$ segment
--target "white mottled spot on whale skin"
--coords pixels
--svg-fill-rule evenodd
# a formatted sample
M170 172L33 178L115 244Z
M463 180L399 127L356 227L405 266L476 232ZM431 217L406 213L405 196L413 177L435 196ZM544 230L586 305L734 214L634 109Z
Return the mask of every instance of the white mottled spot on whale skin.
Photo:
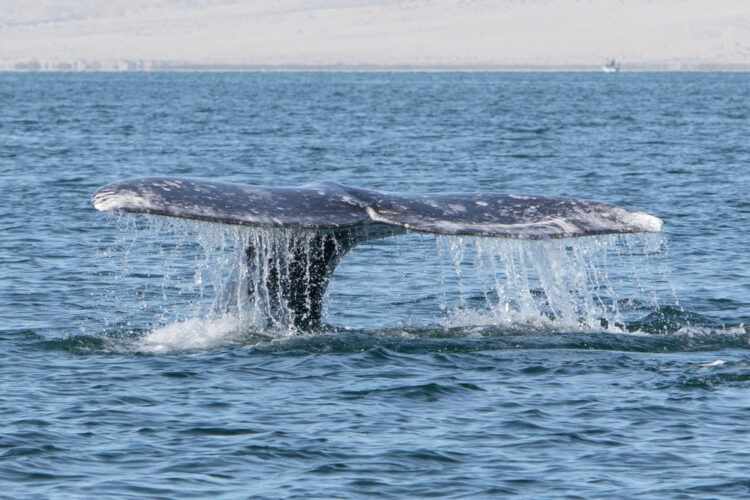
M479 206L484 206L482 207L488 206L488 203L483 201L476 201L475 203Z
M95 198L93 204L96 209L100 211L106 211L115 210L123 208L139 208L148 207L150 204L149 200L141 194L126 190L115 192L106 192L98 193Z
M629 221L635 226L643 229L648 232L660 232L664 222L659 218L642 212L631 212Z
M448 207L455 212L464 212L466 211L466 207L464 205L454 204L448 204Z

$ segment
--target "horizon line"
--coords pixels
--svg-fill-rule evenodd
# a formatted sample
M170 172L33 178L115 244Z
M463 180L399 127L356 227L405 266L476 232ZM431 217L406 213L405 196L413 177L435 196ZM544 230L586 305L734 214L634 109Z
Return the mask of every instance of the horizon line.
M45 62L33 61L19 62L12 66L0 67L1 73L75 73L93 72L106 73L173 72L177 73L218 72L358 72L416 72L541 72L602 72L602 64L591 65L575 64L565 65L507 64L431 64L427 65L395 64L241 64L215 63L184 63L160 61L126 60L120 62L79 60L75 63L55 63L55 67L44 66ZM643 63L627 65L621 68L619 72L750 72L750 63L736 63L732 64L720 63ZM121 62L121 66L112 66Z

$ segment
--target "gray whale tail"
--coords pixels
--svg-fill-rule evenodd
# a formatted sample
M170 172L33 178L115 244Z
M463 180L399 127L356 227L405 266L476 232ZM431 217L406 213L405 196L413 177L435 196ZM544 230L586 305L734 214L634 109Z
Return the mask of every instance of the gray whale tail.
M102 187L94 194L93 205L97 210L143 213L245 226L291 230L286 238L275 240L264 256L252 245L247 246L246 260L252 276L262 277L262 287L255 283L248 284L248 295L255 295L263 287L270 303L269 313L283 309L291 312L293 325L303 330L320 323L323 298L329 281L337 265L348 252L362 242L413 231L426 233L524 239L554 239L618 233L659 232L663 223L657 217L611 205L577 199L531 196L487 194L447 194L425 195L395 194L349 187L334 183L322 183L293 188L252 186L170 177L154 177L119 181ZM283 257L286 265L280 266L275 262Z

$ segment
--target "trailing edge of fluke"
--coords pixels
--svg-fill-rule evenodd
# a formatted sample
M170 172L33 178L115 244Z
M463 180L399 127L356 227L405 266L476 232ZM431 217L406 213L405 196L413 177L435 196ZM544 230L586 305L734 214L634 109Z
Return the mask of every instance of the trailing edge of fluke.
M119 181L100 188L93 197L93 205L97 210L144 213L230 224L272 228L296 228L330 230L357 229L374 229L367 232L377 237L413 231L439 234L531 239L563 238L618 233L660 232L663 221L651 215L607 204L577 199L535 196L484 194L442 194L430 195L396 194L349 187L329 182L296 187L269 187L242 185L192 179L165 177L151 177Z

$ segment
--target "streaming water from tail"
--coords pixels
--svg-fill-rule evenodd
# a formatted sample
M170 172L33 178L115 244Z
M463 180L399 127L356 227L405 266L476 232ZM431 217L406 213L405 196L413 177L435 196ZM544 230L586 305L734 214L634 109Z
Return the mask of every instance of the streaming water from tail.
M450 309L446 324L451 326L476 325L524 326L533 328L577 330L600 330L623 331L625 322L638 318L637 314L658 309L663 298L675 305L674 292L669 282L666 258L666 241L659 235L609 235L576 239L537 241L479 238L437 237L444 292L453 287L459 291L456 303ZM468 301L465 290L481 290L481 300Z
M615 235L562 240L536 241L450 236L406 235L391 241L365 244L348 256L333 278L335 286L322 322L337 325L337 298L343 295L335 276L342 273L345 286L356 288L380 309L390 309L388 317L397 317L418 301L430 328L456 328L485 325L524 330L623 331L625 323L657 309L663 302L676 303L668 278L666 241L660 235ZM99 273L111 282L103 309L108 330L147 330L142 340L155 350L197 348L249 342L297 333L288 299L270 277L288 277L290 268L299 264L297 256L320 251L322 232L252 228L157 217L119 216L120 231L115 242L102 242L106 249L99 254ZM410 269L403 273L409 285L382 288L383 275L398 274L398 261ZM381 266L376 254L385 247L401 254ZM368 325L365 313L356 327L376 331L394 324ZM356 317L357 311L348 310L344 316ZM398 301L382 299L398 295Z

